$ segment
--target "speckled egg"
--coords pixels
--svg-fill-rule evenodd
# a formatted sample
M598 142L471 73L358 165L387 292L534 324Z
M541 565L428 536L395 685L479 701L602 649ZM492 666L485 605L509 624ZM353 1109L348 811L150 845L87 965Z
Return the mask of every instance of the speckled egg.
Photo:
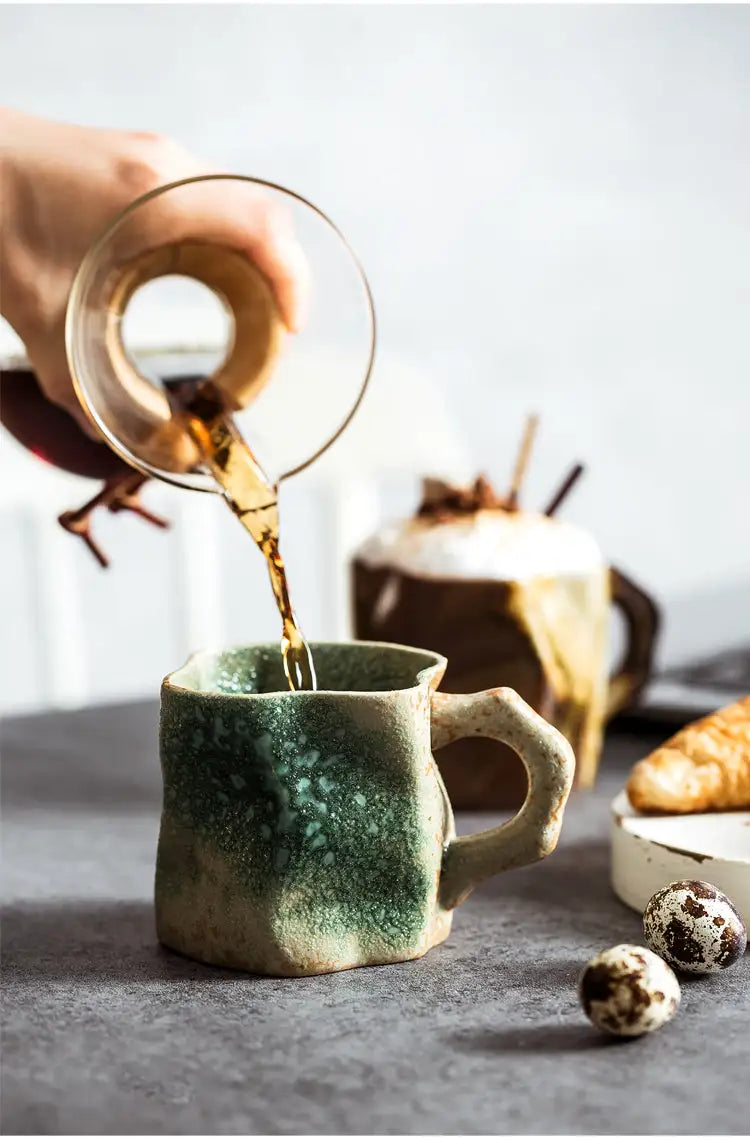
M655 893L648 902L644 912L643 923L645 938L650 947L660 956L678 970L690 973L707 973L718 972L731 966L744 954L747 944L747 933L741 916L727 896L710 883L696 880L683 880L669 884Z
M620 944L604 951L588 962L579 980L579 996L585 1014L597 1028L614 1036L636 1037L660 1028L674 1017L680 1004L681 993L678 981L671 969L662 959L647 948L629 944Z

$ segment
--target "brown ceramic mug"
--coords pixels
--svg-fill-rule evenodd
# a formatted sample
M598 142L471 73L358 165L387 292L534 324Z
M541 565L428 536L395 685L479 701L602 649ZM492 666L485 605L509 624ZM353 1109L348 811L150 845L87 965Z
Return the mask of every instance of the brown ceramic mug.
M468 692L494 686L509 686L570 740L577 757L577 786L588 787L595 781L606 723L611 716L633 703L649 676L658 626L658 612L652 599L630 579L597 556L585 567L569 571L563 568L510 579L458 575L455 564L444 577L435 562L425 574L397 558L390 564L373 561L365 547L353 562L354 632L358 639L408 643L445 654L449 660L446 683L454 692ZM485 739L460 740L441 752L439 766L454 806L465 809L495 809L519 805L526 791L525 772L511 751ZM622 612L626 627L626 645L621 661L610 673L610 623L612 604Z

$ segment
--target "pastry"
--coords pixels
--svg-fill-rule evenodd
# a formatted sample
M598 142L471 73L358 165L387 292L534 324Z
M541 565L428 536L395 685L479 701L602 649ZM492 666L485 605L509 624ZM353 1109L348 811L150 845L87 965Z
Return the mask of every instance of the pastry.
M736 702L682 729L664 744L634 766L627 784L627 793L632 806L637 810L646 813L695 813L708 811L750 808L750 694Z

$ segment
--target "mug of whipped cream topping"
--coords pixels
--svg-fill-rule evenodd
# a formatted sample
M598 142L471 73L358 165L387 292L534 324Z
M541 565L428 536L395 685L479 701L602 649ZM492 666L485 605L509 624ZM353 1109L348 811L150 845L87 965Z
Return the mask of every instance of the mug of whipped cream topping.
M557 518L486 502L486 496L464 493L427 498L415 517L385 527L360 546L353 561L354 631L358 639L410 644L446 655L449 661L445 685L453 692L467 692L501 686L510 687L570 740L577 758L577 786L588 787L595 781L606 721L634 701L650 673L659 615L652 600L630 580L607 564L597 543L589 533ZM517 805L526 794L526 775L513 752L488 739L464 739L441 751L439 763L449 795L458 809L493 809ZM612 603L625 616L626 646L620 663L610 672Z

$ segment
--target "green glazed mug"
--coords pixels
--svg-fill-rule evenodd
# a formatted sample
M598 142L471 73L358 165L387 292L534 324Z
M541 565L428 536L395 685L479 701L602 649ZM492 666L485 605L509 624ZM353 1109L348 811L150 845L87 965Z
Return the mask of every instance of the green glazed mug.
M508 688L467 695L437 693L447 660L438 654L395 645L357 642L312 644L319 684L316 692L288 692L277 643L196 654L162 682L160 736L164 797L156 867L156 930L162 944L203 962L278 976L300 976L418 958L449 935L453 909L487 877L543 858L555 848L575 768L570 743ZM507 743L520 755L529 775L529 791L521 811L505 825L457 839L451 808L432 752L460 737L482 735Z

